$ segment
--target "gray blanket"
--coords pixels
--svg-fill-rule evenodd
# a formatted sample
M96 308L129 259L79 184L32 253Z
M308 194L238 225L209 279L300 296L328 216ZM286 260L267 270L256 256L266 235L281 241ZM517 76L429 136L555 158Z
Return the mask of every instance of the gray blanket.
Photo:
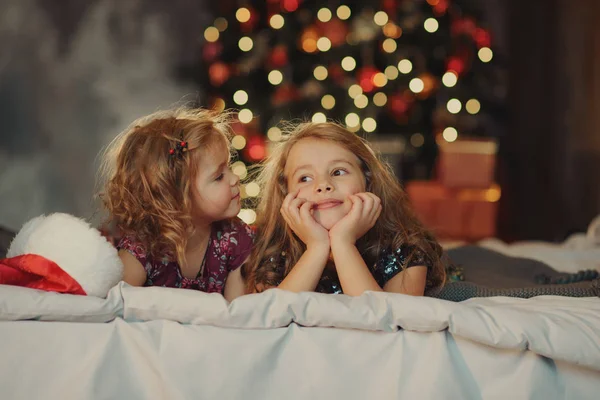
M475 246L465 246L449 250L448 254L452 263L463 270L463 281L447 283L443 288L429 291L425 295L451 301L461 301L475 297L488 297L501 296L527 298L544 295L553 295L575 297L589 297L600 296L600 279L596 279L566 284L539 284L541 275L548 280L554 280L563 278L569 275L558 272L541 262L530 259L511 257L483 248ZM581 279L585 274L580 274Z
M487 249L472 245L447 250L447 253L453 263L463 269L465 281L476 284L485 286L489 288L512 288L537 285L536 277L542 275L555 278L565 275L553 269L544 263L536 260L506 256L506 255Z

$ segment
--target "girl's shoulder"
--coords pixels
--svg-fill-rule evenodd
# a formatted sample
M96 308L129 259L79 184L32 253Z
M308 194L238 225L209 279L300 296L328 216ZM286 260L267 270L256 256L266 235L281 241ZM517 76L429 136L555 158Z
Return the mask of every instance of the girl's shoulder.
M232 241L236 244L241 241L249 240L254 241L255 233L253 229L238 217L235 217L230 219L224 220L217 223L215 231L218 239Z
M424 251L419 248L419 247L406 244L402 244L399 246L388 246L383 248L379 255L378 261L384 263L392 260L402 265L407 268L419 265L423 265L429 267L431 266L431 260Z
M213 232L215 241L213 246L220 258L224 256L228 266L228 270L231 271L239 267L247 258L250 254L254 239L254 232L249 226L240 219L238 217L218 222Z
M378 260L378 264L387 264L391 262L401 265L406 268L414 266L427 266L428 268L432 266L432 261L425 251L421 250L418 246L404 244L397 246L390 246L384 247L380 253Z
M216 222L213 231L213 239L216 245L220 248L222 253L230 253L234 252L239 248L251 248L254 241L255 234L251 227L250 227L238 217Z
M418 247L406 244L402 244L398 246L385 246L380 252L372 271L373 276L379 285L383 287L385 283L402 271L407 268L418 266L426 266L430 271L433 265L430 257Z
M121 238L116 246L118 250L125 250L132 254L139 260L146 259L147 257L147 250L143 243L134 237L130 235L126 235Z

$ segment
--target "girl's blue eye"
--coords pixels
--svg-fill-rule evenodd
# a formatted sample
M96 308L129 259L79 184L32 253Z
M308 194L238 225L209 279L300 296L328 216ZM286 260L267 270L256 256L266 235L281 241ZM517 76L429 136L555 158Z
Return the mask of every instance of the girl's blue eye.
M307 181L311 180L313 179L307 176L303 176L301 177L300 177L299 181L302 182L309 182Z
M347 174L347 171L343 169L337 169L333 171L332 175L335 176L339 176Z
M224 174L222 173L214 180L219 181L220 181L224 178Z

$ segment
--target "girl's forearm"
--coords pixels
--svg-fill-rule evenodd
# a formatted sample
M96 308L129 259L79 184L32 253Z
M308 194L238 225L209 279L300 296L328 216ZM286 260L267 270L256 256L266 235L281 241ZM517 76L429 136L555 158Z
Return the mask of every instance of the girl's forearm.
M336 268L342 289L344 293L351 296L356 296L360 295L365 291L382 291L382 289L375 280L355 245L350 243L340 243L332 242L331 247Z
M329 245L322 246L312 247L307 249L290 272L280 284L277 288L289 291L295 292L314 291L322 275L329 256Z

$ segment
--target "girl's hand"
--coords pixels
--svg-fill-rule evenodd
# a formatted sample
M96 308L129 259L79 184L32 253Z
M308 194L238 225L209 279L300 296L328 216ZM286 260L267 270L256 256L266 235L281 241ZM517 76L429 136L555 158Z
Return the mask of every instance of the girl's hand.
M308 248L320 246L329 248L329 235L327 230L315 220L312 214L313 212L314 202L310 202L305 199L297 198L299 191L295 191L288 194L284 200L280 211L286 222L292 230Z
M349 244L354 245L356 241L370 230L375 224L381 212L382 208L380 199L372 193L367 192L354 195L350 195L349 199L352 203L352 207L348 214L339 221L330 229L329 234L330 241L343 244Z

